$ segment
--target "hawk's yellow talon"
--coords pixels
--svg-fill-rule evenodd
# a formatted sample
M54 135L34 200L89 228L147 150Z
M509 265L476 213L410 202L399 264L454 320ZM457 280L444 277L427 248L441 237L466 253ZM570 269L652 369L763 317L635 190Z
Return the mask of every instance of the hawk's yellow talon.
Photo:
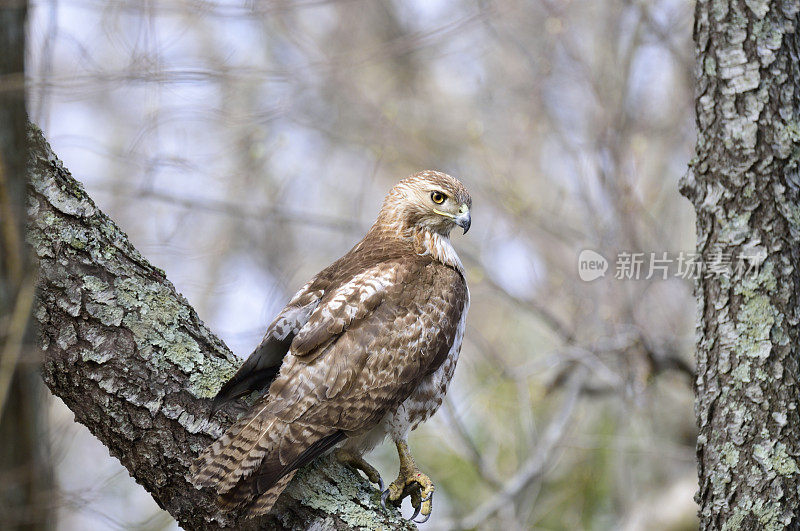
M354 469L362 471L366 476L368 480L374 484L378 485L379 490L383 492L384 484L379 472L374 467L364 460L362 456L350 450L339 448L334 454L337 460L346 465L353 467Z
M382 496L384 507L386 499L398 508L405 496L411 496L411 502L416 512L409 520L413 520L420 514L423 518L421 522L425 522L430 516L432 508L432 499L435 487L430 478L419 470L405 442L401 441L396 443L400 460L400 471L398 477L389 486Z

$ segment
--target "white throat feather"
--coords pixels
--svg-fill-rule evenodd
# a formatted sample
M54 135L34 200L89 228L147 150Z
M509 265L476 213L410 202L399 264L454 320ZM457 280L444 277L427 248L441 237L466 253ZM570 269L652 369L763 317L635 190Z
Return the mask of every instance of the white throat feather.
M434 231L424 230L418 232L416 238L420 254L423 255L429 255L436 260L455 269L464 275L464 269L461 261L450 241L449 237Z

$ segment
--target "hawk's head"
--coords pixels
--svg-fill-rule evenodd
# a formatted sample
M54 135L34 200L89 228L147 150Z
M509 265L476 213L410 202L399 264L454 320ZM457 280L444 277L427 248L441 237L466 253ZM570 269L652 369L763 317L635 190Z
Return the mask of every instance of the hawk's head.
M460 181L444 173L428 170L415 174L401 181L393 188L384 201L379 220L386 224L390 224L403 231L424 231L449 236L451 230L457 225L467 232L471 223L470 211L471 201L469 193Z

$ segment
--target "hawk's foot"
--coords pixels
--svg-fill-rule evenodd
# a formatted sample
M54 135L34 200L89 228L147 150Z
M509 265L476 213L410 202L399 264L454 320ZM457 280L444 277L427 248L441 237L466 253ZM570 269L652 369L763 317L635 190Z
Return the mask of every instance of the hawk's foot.
M378 471L374 467L364 460L362 456L357 453L347 449L343 449L339 448L334 454L337 460L355 469L363 472L369 481L377 485L378 485L379 490L384 491L384 483Z
M410 519L418 523L425 523L430 516L432 508L432 499L435 487L430 478L419 470L413 458L405 441L400 441L396 443L400 460L400 471L398 476L383 493L381 498L382 504L385 508L387 500L398 508L405 496L410 496L412 505L415 511ZM414 520L419 515L423 516L421 520Z

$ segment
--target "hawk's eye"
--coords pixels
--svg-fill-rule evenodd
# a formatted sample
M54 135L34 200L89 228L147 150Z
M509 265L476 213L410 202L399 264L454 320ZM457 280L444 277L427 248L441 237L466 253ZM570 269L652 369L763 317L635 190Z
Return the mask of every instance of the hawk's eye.
M431 193L431 200L436 204L442 204L446 199L446 195L441 192L437 191L435 191Z

